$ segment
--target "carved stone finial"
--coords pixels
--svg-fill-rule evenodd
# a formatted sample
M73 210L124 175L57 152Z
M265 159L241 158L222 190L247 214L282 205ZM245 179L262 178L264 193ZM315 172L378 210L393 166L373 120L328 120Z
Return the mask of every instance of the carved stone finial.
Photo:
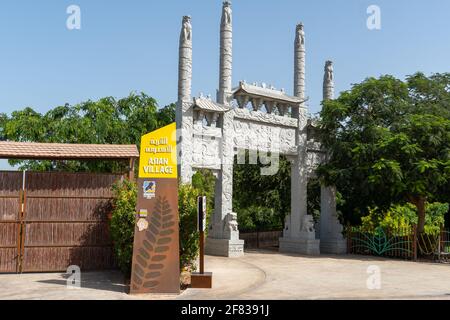
M224 1L223 3L223 7L222 24L225 25L230 25L232 22L232 15L231 2L229 1Z
M332 69L333 65L333 62L329 60L328 59L325 63L325 71L330 70L328 69Z
M326 61L324 69L325 73L324 78L325 81L329 82L333 81L333 62L329 60L327 61Z
M304 27L303 23L299 23L296 27L296 42L302 45L306 44L305 43L305 36Z
M191 41L192 39L192 34L191 17L189 16L183 16L182 26L181 39L184 41Z

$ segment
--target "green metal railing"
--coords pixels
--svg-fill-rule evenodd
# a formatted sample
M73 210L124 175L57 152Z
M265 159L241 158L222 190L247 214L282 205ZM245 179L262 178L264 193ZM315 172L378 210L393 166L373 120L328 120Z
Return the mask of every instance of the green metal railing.
M437 261L450 261L450 230L445 230L442 228L439 232L432 234L417 234L415 226L403 228L394 230L387 228L378 227L374 230L368 230L361 227L346 227L348 253L353 254L379 256L412 260L417 260L417 258L430 259Z
M396 258L411 259L415 259L416 257L415 227L393 230L386 228L378 227L374 230L366 230L361 227L350 227L347 229L348 249L349 254L356 254L380 256Z

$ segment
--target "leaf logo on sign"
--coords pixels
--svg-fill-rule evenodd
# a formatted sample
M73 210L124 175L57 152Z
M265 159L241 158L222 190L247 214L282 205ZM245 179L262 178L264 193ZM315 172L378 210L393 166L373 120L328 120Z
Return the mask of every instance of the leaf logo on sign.
M175 231L174 227L176 224L172 210L166 197L157 197L155 205L148 228L145 233L146 238L143 242L143 247L139 250L134 267L134 272L132 280L134 288L138 289L138 285L147 288L156 288L160 283L159 279L162 270L165 266L164 263L167 257L167 253L170 248L169 246L172 240L171 236Z

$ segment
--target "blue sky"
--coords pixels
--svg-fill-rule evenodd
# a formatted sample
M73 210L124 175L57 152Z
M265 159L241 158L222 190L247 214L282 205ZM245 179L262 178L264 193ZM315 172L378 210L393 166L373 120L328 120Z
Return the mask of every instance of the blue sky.
M108 96L123 97L134 91L143 91L156 98L160 106L175 102L177 93L177 71L178 39L182 15L192 15L194 49L193 80L193 93L215 94L218 81L218 59L221 0L132 0L126 1L88 0L2 0L0 4L0 112L8 112L30 106L43 113L55 106ZM293 46L295 26L298 21L304 22L307 40L307 94L310 98L309 107L312 113L319 111L322 92L323 65L326 59L334 60L335 67L336 93L349 89L352 83L361 82L365 77L392 74L400 78L418 71L429 73L450 71L450 18L450 1L446 0L313 0L234 0L233 5L234 27L234 63L233 82L235 86L239 80L264 82L292 93L293 81ZM66 25L66 9L71 3L81 7L81 30L67 30ZM367 7L374 4L381 8L381 31L371 31L366 27Z

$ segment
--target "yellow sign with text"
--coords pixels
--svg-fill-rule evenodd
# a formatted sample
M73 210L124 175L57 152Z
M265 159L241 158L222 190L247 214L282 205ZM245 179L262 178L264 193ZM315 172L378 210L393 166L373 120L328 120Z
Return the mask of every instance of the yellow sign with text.
M177 178L177 168L176 133L176 123L173 123L164 127L147 134L141 137L139 173L139 178Z

